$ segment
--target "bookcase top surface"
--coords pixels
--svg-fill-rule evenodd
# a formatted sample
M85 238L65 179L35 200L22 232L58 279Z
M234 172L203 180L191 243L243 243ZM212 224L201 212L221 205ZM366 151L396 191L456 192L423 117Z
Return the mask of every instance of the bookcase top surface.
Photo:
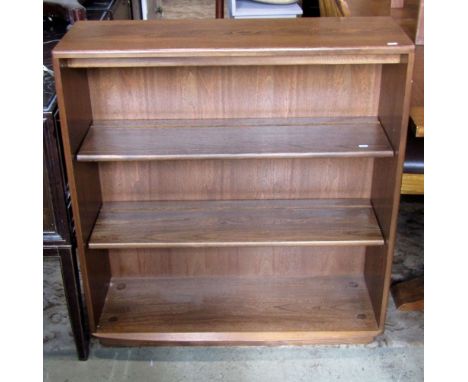
M283 55L287 56L341 54L401 54L408 53L414 49L414 45L399 26L389 17L366 17L332 18L319 18L240 20L217 19L195 20L105 21L85 21L76 23L55 48L54 53L55 58L118 58L165 57L235 57L252 56L257 57Z

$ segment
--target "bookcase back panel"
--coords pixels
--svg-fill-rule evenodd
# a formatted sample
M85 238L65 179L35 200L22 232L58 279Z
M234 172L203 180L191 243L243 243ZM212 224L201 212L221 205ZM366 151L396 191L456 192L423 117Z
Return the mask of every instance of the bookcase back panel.
M219 276L282 276L286 277L362 275L364 265L364 247L343 247L339 248L327 247L239 247L235 248L141 249L110 250L110 258L113 277L120 277Z
M111 162L103 162L99 164L103 201L187 200L251 199L352 198L370 198L374 158L345 158L321 159L245 159L223 160L194 160Z
M381 65L312 65L308 66L185 67L167 68L117 68L89 69L88 74L94 119L159 119L281 117L346 116L376 116L378 108Z

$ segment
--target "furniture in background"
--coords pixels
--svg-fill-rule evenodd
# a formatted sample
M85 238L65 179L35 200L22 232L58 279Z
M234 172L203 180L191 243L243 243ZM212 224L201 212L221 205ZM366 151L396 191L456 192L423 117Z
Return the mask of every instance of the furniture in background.
M64 21L66 25L72 25L77 21L86 19L86 8L81 4L79 0L50 0L48 1L43 1L43 13L44 25L48 22L57 22L59 19Z
M281 3L267 3L249 0L229 0L229 17L237 19L260 18L295 18L302 15L302 9L296 2L280 4Z
M405 281L394 284L391 289L392 295L396 306L399 310L404 311L419 311L424 310L424 277L422 276Z
M409 110L412 114L410 120L410 127L408 131L407 143L402 181L401 195L424 195L424 146L423 131L423 113L418 125L416 125L414 108L413 107Z
M409 124L408 139L402 186L402 194L407 194L416 195L424 194L424 88L424 21L424 0L407 0L400 3L397 8L392 8L391 15L398 23L416 44L411 103Z
M343 17L350 16L350 10L347 1L343 0L319 0L320 15L323 17Z
M215 17L218 18L224 18L224 0L215 0Z
M77 20L70 21L70 17L78 13L60 5L44 3L43 24L43 66L48 69L43 73L43 240L43 256L50 257L57 257L60 262L64 290L70 321L79 360L87 360L89 348L89 332L82 298L79 273L76 255L76 243L70 198L61 142L60 123L55 86L54 76L52 70L52 49L67 31L69 25ZM108 20L114 18L117 1L87 1L90 7L85 9L85 18L91 20Z
M142 6L141 0L131 0L131 18L135 20L139 20L143 19Z
M87 12L106 13L109 20L120 20L133 19L133 13L135 8L133 5L133 0L84 0L84 5L86 6ZM135 1L136 4L139 1Z
M390 0L319 0L320 15L323 17L344 17L353 16L357 17L368 16L390 16Z
M389 290L409 104L414 45L391 18L298 19L294 20L165 20L127 23L119 22L77 23L53 51L67 170L69 175L78 246L91 331L104 345L192 344L333 343L368 342L383 331Z
M43 5L44 25L44 29L50 29L56 31L60 30L64 33L69 26L80 20L102 20L125 19L131 19L133 16L133 0L80 0L77 4L79 7L74 8L76 4L65 1L55 0L53 1L44 1Z
M89 333L86 322L81 292L76 254L76 243L74 237L74 232L70 199L62 153L60 128L52 67L51 50L65 33L69 22L67 13L55 5L51 7L45 3L44 8L43 50L43 64L49 71L44 71L43 76L43 256L59 258L64 290L72 330L79 360L87 360L89 344Z
M44 92L43 125L43 255L58 257L60 262L64 289L71 326L79 359L83 360L87 359L89 336L81 296L78 269L76 261L76 252L69 193L67 185L60 140L60 128L55 94ZM49 82L44 89L53 87L52 79L44 79Z
M399 24L416 44L415 53L415 62L413 74L413 80L410 113L408 137L402 185L402 194L420 195L424 194L424 84L424 0L405 0L403 7L391 10L391 15Z
M424 189L424 0L405 0L398 9L392 9L391 15L402 27L405 31L416 43L411 102L410 115L408 134L401 193L408 195L424 195ZM404 311L419 310L424 310L424 277L422 276L392 285L391 291L397 308Z
M319 0L303 0L299 3L301 3L301 7L303 11L303 13L302 17L320 17L320 13Z

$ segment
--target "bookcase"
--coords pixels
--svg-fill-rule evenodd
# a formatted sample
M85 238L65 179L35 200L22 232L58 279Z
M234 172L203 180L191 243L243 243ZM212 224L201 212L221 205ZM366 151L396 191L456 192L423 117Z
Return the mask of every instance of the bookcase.
M69 179L79 255L91 331L105 345L362 343L372 341L384 328L396 227L414 53L414 46L391 17L278 20L183 20L78 22L54 49L54 66L66 163Z

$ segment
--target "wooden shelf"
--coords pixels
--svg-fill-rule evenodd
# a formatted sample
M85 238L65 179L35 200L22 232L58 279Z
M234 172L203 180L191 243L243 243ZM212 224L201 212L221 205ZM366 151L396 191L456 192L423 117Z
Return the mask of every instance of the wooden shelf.
M180 120L138 120L94 121L76 157L80 161L100 161L153 160L229 158L296 158L319 157L391 157L395 154L379 122L374 116L365 118L328 118L244 119Z
M235 201L116 202L104 203L89 241L89 247L93 249L102 248L211 247L242 246L272 246L363 245L380 245L384 243L380 229L369 201L364 199L316 199L312 200L257 200Z
M327 277L293 278L202 277L192 278L113 278L108 293L101 318L95 335L101 339L137 342L212 343L299 342L346 342L367 337L368 341L377 334L378 328L372 306L363 276L331 276Z

